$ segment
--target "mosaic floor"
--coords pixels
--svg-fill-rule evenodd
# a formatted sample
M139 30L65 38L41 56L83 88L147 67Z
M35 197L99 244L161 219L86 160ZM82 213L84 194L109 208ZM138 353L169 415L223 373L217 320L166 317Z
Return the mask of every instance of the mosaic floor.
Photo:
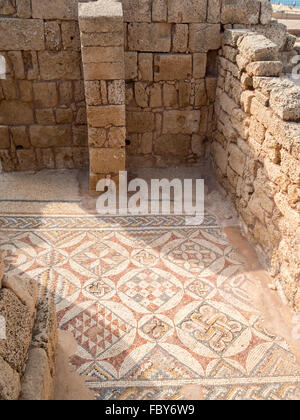
M213 216L206 216L204 225L186 227L182 216L110 217L80 216L0 216L0 247L3 252L7 271L13 274L35 278L39 284L41 293L54 293L56 297L59 329L73 333L78 345L77 353L71 359L79 374L88 376L87 384L98 399L183 399L182 388L188 385L199 385L199 399L300 399L300 371L285 341L265 330L260 313L254 308L246 291L247 279L242 259L229 244Z

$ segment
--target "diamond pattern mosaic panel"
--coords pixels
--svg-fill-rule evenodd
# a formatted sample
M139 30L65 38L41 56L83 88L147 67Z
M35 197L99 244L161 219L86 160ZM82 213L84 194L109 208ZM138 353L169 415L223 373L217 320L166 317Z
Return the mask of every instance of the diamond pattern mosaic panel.
M77 342L77 350L70 362L76 367L78 374L85 376L87 385L99 399L183 399L185 386L198 386L198 399L265 399L280 400L300 398L300 371L285 341L265 329L260 314L253 305L247 293L247 286L250 281L241 258L227 241L214 216L207 216L202 226L186 226L183 217L150 216L122 217L68 216L64 217L0 216L0 247L3 253L7 272L34 278L39 283L40 294L52 293L56 296L59 328L72 334Z

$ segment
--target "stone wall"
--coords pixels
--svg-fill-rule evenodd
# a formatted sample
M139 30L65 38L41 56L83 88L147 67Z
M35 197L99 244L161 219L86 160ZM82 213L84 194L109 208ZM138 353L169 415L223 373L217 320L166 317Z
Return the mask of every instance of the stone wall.
M205 155L205 145L210 136L216 84L216 55L220 45L221 0L123 0L125 31L125 57L127 140L127 163L129 167L144 166L163 167L196 162Z
M23 170L35 170L45 168L76 168L88 166L85 95L82 77L80 43L77 16L77 0L2 0L0 4L0 56L4 56L6 63L6 73L0 81L0 159L4 171Z
M0 400L46 400L53 399L55 367L57 344L57 332L55 307L51 298L46 297L38 300L38 293L36 281L22 276L4 274L4 266L2 256L0 252Z
M120 2L104 1L94 3L84 3L79 5L79 19L86 100L87 112L90 165L90 190L95 192L97 183L100 179L110 177L117 181L119 172L125 170L125 150L126 128L125 101L125 76L124 43L125 38L122 6Z
M215 107L215 130L213 136L212 155L218 178L224 189L232 195L247 235L256 245L260 255L264 257L276 282L276 286L283 291L288 300L299 310L300 306L300 123L300 87L295 85L288 77L281 76L283 65L280 58L283 54L293 50L295 38L287 33L285 28L275 22L263 28L254 26L249 29L226 29L223 35L223 45L219 53L218 66L219 75Z

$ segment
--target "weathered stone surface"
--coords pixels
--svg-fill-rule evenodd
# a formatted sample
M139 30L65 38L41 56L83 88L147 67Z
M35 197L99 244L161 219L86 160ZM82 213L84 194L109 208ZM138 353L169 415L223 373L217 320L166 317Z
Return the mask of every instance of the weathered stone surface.
M188 46L189 28L187 24L176 24L172 36L173 40L172 45L173 43L173 52L182 53L186 52L188 50Z
M284 120L290 121L296 121L300 119L300 88L295 86L296 87L286 89L282 89L278 88L273 89L270 95L270 105L277 115Z
M271 2L268 0L261 0L260 22L263 25L268 25L271 21L272 20L273 8Z
M107 148L102 149L98 148L96 149L90 149L90 167L93 173L98 174L96 173L102 174L117 173L120 171L125 170L125 149Z
M120 46L114 47L113 46L105 47L100 46L100 47L95 46L93 47L86 47L82 48L82 54L84 63L107 63L124 62L124 48Z
M87 112L88 120L89 124L93 127L106 127L111 125L118 126L125 126L125 106L121 105L110 105L112 106L92 107L88 107Z
M11 101L7 100L6 102L5 100L0 103L0 125L17 125L30 124L34 123L34 119L32 107L30 104L20 102L12 100Z
M44 40L44 26L42 20L34 19L8 19L2 18L0 21L0 50L4 51L13 50L11 51L24 50L32 50L39 51L45 49Z
M124 21L127 22L133 23L134 22L151 22L151 0L121 0L123 7L124 17Z
M168 22L184 23L199 22L197 23L205 22L206 18L206 14L207 0L186 0L183 2L180 0L168 0Z
M163 117L163 133L178 134L182 133L183 134L188 134L197 133L199 129L200 119L200 111L165 111Z
M188 79L192 77L192 55L180 55L182 54L175 55L169 54L171 55L155 55L154 60L154 81L162 81L183 80Z
M98 63L90 63L84 64L84 74L86 80L105 80L124 79L124 65L121 61L116 63L101 63L101 65Z
M153 55L150 53L140 53L138 56L138 76L139 80L146 81L153 81Z
M169 52L171 48L171 25L164 23L133 23L128 25L128 44L129 50L135 51L154 52Z
M138 67L137 63L138 57L137 52L125 52L125 79L128 80L133 80L137 78L138 72Z
M221 42L220 25L218 24L194 23L190 25L189 50L192 52L206 52L210 50L216 50L221 47Z
M67 125L53 126L45 126L35 125L30 127L30 131L31 143L34 147L44 147L61 146L65 146L70 145L72 141L71 132L71 126Z
M37 292L38 294L37 284L35 280L23 278L21 276L11 275L6 275L3 279L3 287L12 291L22 303L24 305L26 305L29 310L32 317L35 313L35 309L37 300Z
M46 351L47 355L50 372L52 377L55 375L55 366L57 353L58 339L58 335L56 313L56 307L52 296L46 296L39 300L37 310L35 321L32 334L32 338L31 347L44 349Z
M37 401L49 400L53 400L53 379L51 376L50 370L48 362L47 354L44 349L38 348L34 348L29 351L28 358L24 375L22 379L22 389L21 393L20 400Z
M166 134L156 139L154 147L154 153L159 155L166 156L170 156L168 155L183 157L181 158L188 156L190 149L191 138L189 135L179 134Z
M20 378L17 372L15 371L0 357L0 400L10 401L17 400L19 397L21 389Z
M2 2L0 4L0 14L3 15L13 15L16 11L15 7L13 5L10 0L2 0Z
M251 61L269 61L276 60L278 56L278 46L273 42L268 39L262 35L257 34L244 35L240 41L239 39L238 45L239 51L247 58Z
M167 15L168 11L167 2L164 0L153 0L152 5L152 21L155 22L166 22L167 20Z
M135 133L141 133L150 132L154 130L154 127L155 121L153 113L149 112L127 112L126 115L126 121L128 132Z
M258 62L253 62L248 64L246 68L247 73L251 76L278 76L282 73L283 69L283 65L281 61L256 61Z
M21 373L25 362L30 343L31 338L32 318L29 309L24 305L21 302L11 290L5 289L0 290L0 314L6 321L6 340L0 340L0 355L4 360L7 363L15 370Z
M46 19L50 20L51 19L61 19L59 20L68 19L76 19L78 14L77 10L78 6L76 0L64 0L63 2L59 0L43 0L42 2L39 0L32 0L32 16L35 18Z
M260 1L256 0L222 0L221 19L222 24L255 24L259 22L260 8Z
M5 149L10 147L10 140L9 136L8 127L6 126L0 126L0 149Z
M62 79L77 80L81 79L81 57L79 52L73 51L65 51L55 52L43 51L38 54L41 76L43 80L53 80Z

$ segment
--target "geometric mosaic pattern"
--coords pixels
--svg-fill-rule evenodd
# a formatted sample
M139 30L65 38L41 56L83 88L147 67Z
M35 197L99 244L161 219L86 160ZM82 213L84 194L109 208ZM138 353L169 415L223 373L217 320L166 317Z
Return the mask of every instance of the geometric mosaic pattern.
M300 370L285 341L265 329L261 315L253 305L247 293L248 278L242 259L227 241L214 216L207 215L202 226L186 226L182 216L118 216L114 217L82 216L0 216L0 244L7 272L36 279L41 294L52 293L56 296L59 329L73 333L78 345L77 350L71 360L80 375L85 375L88 386L98 399L183 399L185 386L196 386L199 399L216 400L287 400L300 399Z

